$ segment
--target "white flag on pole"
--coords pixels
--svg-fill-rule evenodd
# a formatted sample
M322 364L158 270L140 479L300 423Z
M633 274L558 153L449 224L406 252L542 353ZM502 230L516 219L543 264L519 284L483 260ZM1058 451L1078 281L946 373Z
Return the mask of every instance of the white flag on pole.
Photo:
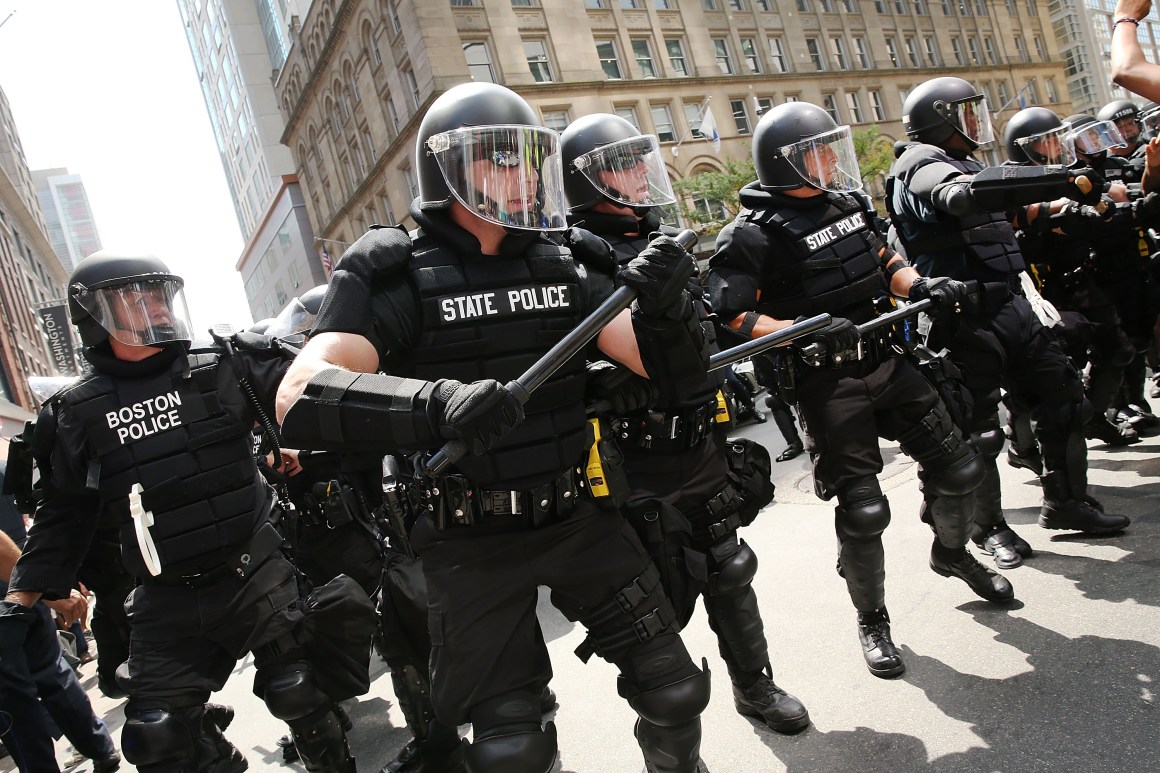
M719 153L720 149L720 139L716 123L710 106L706 105L699 131L701 135L712 143L713 153Z

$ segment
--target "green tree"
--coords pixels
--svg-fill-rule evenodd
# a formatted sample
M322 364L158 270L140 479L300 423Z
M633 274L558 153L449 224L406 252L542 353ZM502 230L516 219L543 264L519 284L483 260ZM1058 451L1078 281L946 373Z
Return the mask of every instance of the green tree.
M704 227L705 232L712 232L724 227L740 209L739 198L740 189L757 178L754 165L750 157L743 160L727 159L724 163L724 170L704 172L687 177L674 183L674 190L677 194L681 215L687 221ZM695 201L706 201L711 204L708 209L687 206L690 202L684 197L688 197ZM712 203L720 203L721 207L714 207Z

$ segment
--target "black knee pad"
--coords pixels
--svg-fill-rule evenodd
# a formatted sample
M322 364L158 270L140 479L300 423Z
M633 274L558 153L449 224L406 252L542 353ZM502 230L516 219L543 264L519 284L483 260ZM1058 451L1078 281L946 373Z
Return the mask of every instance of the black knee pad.
M184 764L196 765L197 749L194 733L187 720L170 712L167 708L155 707L141 710L127 704L125 712L126 718L121 738L122 750L126 760L136 766L172 764L176 769Z
M838 492L839 505L835 510L836 517L835 528L841 538L862 541L876 538L883 532L890 522L890 511L888 502L882 494L877 478L868 476L855 481Z
M296 670L268 678L265 682L262 697L271 715L278 719L289 722L303 718L330 704L328 696L319 689L312 675L307 670Z
M744 540L740 540L738 549L727 558L716 565L710 575L707 591L708 595L716 595L725 594L749 586L755 576L758 564L757 556Z
M996 458L1002 449L1005 437L1001 429L997 427L974 433L971 436L981 455L991 458Z
M928 470L929 476L929 483L935 494L948 496L962 496L970 493L981 484L986 474L986 469L981 457L972 453L956 467L936 470Z
M530 773L548 773L555 764L557 752L556 730L553 722L548 722L543 729L499 734L478 738L466 746L465 757L466 766L469 773L507 773L511 771L526 771Z
M640 717L653 724L664 727L671 727L685 724L697 718L709 703L711 674L706 661L702 660L702 670L678 680L647 691L642 691L622 677L618 679L618 690Z

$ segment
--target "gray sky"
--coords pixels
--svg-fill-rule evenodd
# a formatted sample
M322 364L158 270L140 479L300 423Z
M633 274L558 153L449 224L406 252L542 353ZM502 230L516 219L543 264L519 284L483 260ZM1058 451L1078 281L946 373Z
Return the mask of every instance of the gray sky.
M0 0L0 20L16 11L0 30L0 84L9 99L30 169L65 167L83 179L104 248L123 248L154 253L186 279L186 293L198 332L224 320L240 328L252 322L239 275L234 268L243 243L176 4L169 0Z

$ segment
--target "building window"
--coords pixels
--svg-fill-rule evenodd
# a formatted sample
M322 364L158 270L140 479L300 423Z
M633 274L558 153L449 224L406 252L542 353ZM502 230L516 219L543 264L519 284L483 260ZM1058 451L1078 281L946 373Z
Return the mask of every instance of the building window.
M970 57L970 63L973 65L977 65L982 64L979 48L978 39L972 36L968 41L968 46Z
M389 92L385 96L384 100L386 103L390 120L395 134L397 134L399 129L399 117L394 103Z
M997 64L997 57L995 43L992 37L989 36L984 39L984 46L986 54L987 62L991 64Z
M402 168L402 170L409 193L410 197L412 200L419 195L419 190L416 176L409 165Z
M838 110L836 99L834 94L823 94L822 105L823 109L831 116L835 123L841 124L842 122Z
M1033 38L1033 43L1036 50L1036 54L1040 61L1048 62L1048 57L1042 37L1036 34Z
M562 132L567 126L569 122L567 111L546 111L542 113L542 123L545 127L553 130L557 132Z
M1005 80L1001 80L997 82L997 90L999 106L994 109L999 110L1006 106L1009 100L1007 85Z
M873 120L878 122L885 121L886 117L880 93L878 90L870 90L868 94L872 116Z
M682 77L687 77L689 74L683 45L681 39L666 39L665 43L669 61L671 74Z
M942 64L937 45L937 39L933 36L926 36L924 39L925 52L928 60L933 67L938 67Z
M851 123L861 123L864 121L858 93L849 90L845 95Z
M701 4L703 9L713 11L720 10L720 8L718 0L701 0Z
M650 111L656 135L661 142L672 142L676 140L675 131L670 110L667 105L650 105Z
M900 87L898 91L899 91L899 98L900 104L905 105L910 89L906 87Z
M728 8L732 10L740 11L744 11L744 0L728 0Z
M822 7L823 12L828 13L834 13L833 5L831 0L820 0Z
M848 61L843 38L839 36L834 36L830 38L832 52L838 69L842 72L848 68Z
M915 14L920 15L926 15L927 11L923 0L914 0L913 4Z
M675 0L654 0L654 7L658 10L667 10L676 9Z
M730 105L736 129L738 135L748 135L750 132L750 125L744 99L730 100Z
M640 132L640 124L636 109L634 106L623 106L615 108L615 114L632 124Z
M496 83L496 81L486 41L470 41L463 44L463 48L469 73L473 81Z
M742 56L748 73L756 74L761 72L760 62L753 39L751 38L741 38L740 41Z
M633 52L637 65L641 72L642 78L655 78L657 74L650 45L648 39L635 39L631 41Z
M857 36L854 40L855 55L861 68L865 70L871 68L871 64L865 39Z
M813 64L815 70L820 71L825 70L824 59L822 55L817 38L806 38L806 44L810 59Z
M450 0L450 5L453 7L473 7L475 4L475 0Z
M702 117L701 103L693 103L687 102L683 104L683 110L687 126L692 134L697 138L704 137L699 133Z
M414 109L418 109L421 102L420 93L416 77L412 69L409 68L405 70L405 75L410 91L411 99Z
M714 220L721 221L729 219L729 215L724 205L721 201L702 197L693 200L694 209L706 216Z
M875 0L875 9L879 14L883 14L887 13L887 9L884 0Z
M1013 39L1018 56L1020 62L1026 63L1028 60L1027 51L1021 36L1016 35Z
M524 40L523 47L529 68L536 82L552 82L553 79L549 62L547 46L545 40Z
M1053 78L1048 78L1045 82L1047 96L1049 103L1054 104L1059 101L1055 83Z
M754 4L757 9L764 11L770 11L772 7L771 4L771 0L754 0Z
M809 0L796 0L796 6L798 11L804 13L812 11Z
M1017 16L1017 11L1015 3L1015 0L1006 0L1006 9L1008 14L1012 16Z
M1033 17L1037 15L1037 11L1036 4L1035 0L1026 0L1026 11L1028 15Z
M732 62L727 40L723 38L715 38L713 41L716 59L720 70L723 74L730 75L734 73Z
M960 66L965 66L966 64L962 46L961 38L955 37L952 40L952 48L956 63Z
M905 45L908 59L912 67L920 67L922 63L915 39L912 37L905 37Z
M584 0L584 7L594 9L600 9L606 7L604 0Z
M617 55L615 44L614 40L596 40L596 47L601 66L606 75L610 79L621 79L622 75Z
M781 73L788 72L787 61L785 54L783 41L779 38L768 38L768 45L772 64L774 72Z
M1031 106L1039 105L1040 99L1036 80L1033 79L1028 81L1027 88L1028 100Z
M851 14L857 12L857 8L855 0L843 0L843 5L846 12Z
M514 7L535 7L536 4L534 0L511 0L511 5Z
M392 30L395 35L399 34L401 30L401 26L397 12L395 3L389 1L387 4L388 14Z
M900 62L898 54L896 39L892 37L886 37L885 40L891 66L896 68L900 67Z
M755 97L755 102L757 115L762 115L771 109L773 105L772 98L766 97Z
M641 8L639 4L640 0L620 0L620 5L622 9L636 9Z

